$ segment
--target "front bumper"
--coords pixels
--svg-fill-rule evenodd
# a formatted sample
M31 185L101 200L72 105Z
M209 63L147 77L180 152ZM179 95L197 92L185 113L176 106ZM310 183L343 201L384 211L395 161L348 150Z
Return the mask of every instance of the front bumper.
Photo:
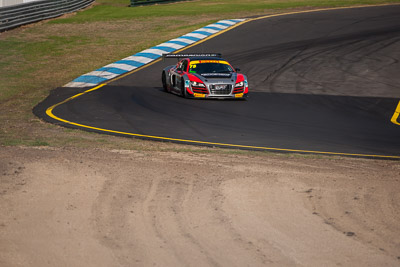
M208 94L194 93L188 95L194 98L206 98L223 99L235 99L246 98L247 96L248 95L243 93L233 94L228 94L224 95L216 94Z
M234 85L226 85L226 87L221 89L216 89L216 85L207 85L207 87L194 87L192 86L186 87L187 93L187 95L192 97L195 98L209 98L226 99L239 98L243 98L247 97L248 88L246 87L242 87L238 88L233 86Z

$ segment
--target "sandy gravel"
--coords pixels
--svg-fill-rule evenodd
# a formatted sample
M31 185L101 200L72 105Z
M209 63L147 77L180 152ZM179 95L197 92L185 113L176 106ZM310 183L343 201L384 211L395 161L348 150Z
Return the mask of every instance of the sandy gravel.
M115 151L69 148L65 149L0 147L0 266L303 266L400 266L400 162L379 160L271 155L171 152Z

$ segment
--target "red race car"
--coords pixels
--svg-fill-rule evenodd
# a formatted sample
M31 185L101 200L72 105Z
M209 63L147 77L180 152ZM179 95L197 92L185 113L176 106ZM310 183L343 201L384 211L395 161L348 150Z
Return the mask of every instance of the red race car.
M212 53L208 54L169 54L163 55L163 58L176 58L180 61L175 65L167 66L162 72L162 83L163 87L166 91L181 95L186 98L231 98L242 99L247 97L248 93L248 83L246 75L236 72L240 69L235 69L225 60L221 58L221 54Z

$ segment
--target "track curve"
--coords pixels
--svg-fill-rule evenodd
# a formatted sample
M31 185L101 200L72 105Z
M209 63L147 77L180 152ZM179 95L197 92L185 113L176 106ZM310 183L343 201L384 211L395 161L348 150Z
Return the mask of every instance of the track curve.
M207 41L189 48L184 52L220 52L235 66L239 66L249 79L251 94L247 101L206 101L185 99L162 92L160 77L161 69L174 61L158 62L90 92L61 103L67 97L77 94L81 89L58 89L35 109L35 113L49 121L69 126L110 133L201 144L260 149L400 158L400 127L390 121L400 100L400 79L398 75L400 68L400 5L344 9L283 15L254 20ZM56 103L60 103L51 109L52 119L44 113Z

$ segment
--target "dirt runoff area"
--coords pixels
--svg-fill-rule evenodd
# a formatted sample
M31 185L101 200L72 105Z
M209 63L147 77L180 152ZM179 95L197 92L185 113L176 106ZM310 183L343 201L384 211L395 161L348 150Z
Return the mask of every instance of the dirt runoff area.
M170 152L109 150L86 148L46 148L0 147L0 266L261 266L400 266L400 161L242 153L235 154L206 152Z

